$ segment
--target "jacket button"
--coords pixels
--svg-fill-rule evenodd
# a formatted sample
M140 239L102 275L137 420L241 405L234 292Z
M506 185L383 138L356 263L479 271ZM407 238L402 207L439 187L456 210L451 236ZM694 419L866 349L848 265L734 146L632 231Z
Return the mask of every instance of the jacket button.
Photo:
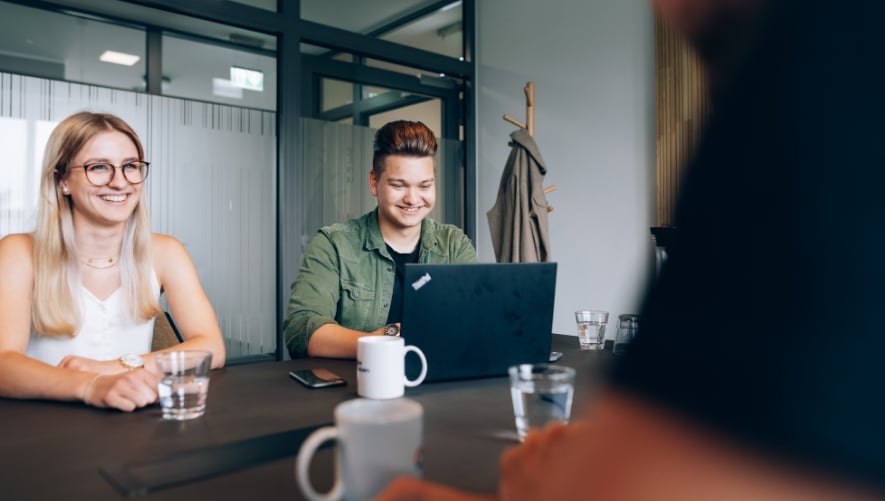
M393 271L393 268L389 266L388 265L387 271Z
M353 293L353 297L355 298L359 298L360 296L360 295L359 291L354 291Z
M390 305L387 303L383 303L383 307L386 308Z

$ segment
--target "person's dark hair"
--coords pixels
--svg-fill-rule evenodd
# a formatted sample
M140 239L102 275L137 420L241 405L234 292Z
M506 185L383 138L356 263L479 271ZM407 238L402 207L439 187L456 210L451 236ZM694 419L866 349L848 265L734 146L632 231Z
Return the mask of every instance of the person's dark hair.
M401 120L388 123L376 132L374 143L373 170L377 176L382 172L385 158L390 155L399 155L419 157L435 156L437 149L437 143L432 131L422 122Z

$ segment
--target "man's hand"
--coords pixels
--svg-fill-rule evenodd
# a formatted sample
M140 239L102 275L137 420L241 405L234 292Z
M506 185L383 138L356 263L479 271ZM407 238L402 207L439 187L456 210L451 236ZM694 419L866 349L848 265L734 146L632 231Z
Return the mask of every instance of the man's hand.
M584 421L576 421L569 425L553 424L542 430L533 430L528 433L523 444L505 451L501 460L501 474L499 482L499 496L502 501L531 500L549 499L558 501L587 499L588 491L582 483L588 468L594 468L588 461L587 450L594 446L591 439L591 423Z

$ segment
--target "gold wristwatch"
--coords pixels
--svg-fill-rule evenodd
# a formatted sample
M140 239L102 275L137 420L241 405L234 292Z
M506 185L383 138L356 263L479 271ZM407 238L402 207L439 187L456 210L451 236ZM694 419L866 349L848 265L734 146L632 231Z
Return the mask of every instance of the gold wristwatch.
M137 369L144 367L144 359L140 356L136 354L128 353L120 357L119 362L123 367L131 371Z

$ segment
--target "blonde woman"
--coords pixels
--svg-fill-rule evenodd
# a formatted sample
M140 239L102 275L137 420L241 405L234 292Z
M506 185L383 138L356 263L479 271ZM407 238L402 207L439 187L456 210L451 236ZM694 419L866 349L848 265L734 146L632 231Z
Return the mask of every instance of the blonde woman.
M0 240L0 397L82 401L89 405L130 411L156 402L158 377L150 350L154 318L161 310L157 301L163 290L185 341L177 348L206 350L213 354L213 367L223 367L226 352L214 312L201 286L193 264L183 246L171 237L151 233L143 188L149 166L139 139L130 126L114 115L83 112L65 118L51 134L44 154L37 228L33 234L11 234Z

